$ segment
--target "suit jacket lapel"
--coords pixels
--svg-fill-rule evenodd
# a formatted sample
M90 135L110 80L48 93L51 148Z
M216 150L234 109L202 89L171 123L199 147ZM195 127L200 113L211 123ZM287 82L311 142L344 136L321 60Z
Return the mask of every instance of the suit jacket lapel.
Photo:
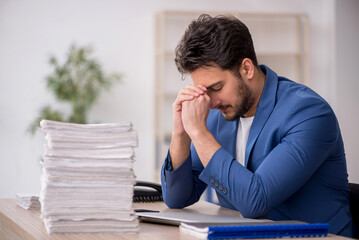
M236 141L239 119L238 119L234 121L228 121L223 118L222 114L219 113L218 116L219 116L218 125L217 139L223 148L225 148L235 159L236 155Z
M245 166L247 167L250 156L255 143L260 133L269 117L272 112L275 105L276 96L278 81L278 75L265 65L261 65L260 67L262 71L266 74L265 85L259 102L257 108L255 115L249 134L246 147L245 158Z

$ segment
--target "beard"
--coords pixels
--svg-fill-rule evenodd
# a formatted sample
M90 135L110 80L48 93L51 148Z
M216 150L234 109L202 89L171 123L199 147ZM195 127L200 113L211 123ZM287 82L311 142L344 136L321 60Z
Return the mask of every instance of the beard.
M238 80L237 97L233 105L221 105L217 108L220 109L218 110L225 109L228 107L232 107L233 111L233 114L229 113L224 113L222 112L223 117L228 121L233 121L239 118L239 117L243 117L249 110L253 105L255 101L255 99L252 92L247 85L246 85L241 77L240 76Z

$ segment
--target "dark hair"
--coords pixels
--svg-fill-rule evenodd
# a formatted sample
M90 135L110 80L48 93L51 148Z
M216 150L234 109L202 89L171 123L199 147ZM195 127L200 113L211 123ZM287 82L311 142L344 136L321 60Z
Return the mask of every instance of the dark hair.
M246 25L236 18L223 16L212 17L207 14L203 14L196 19L192 21L186 30L180 42L176 48L176 53L175 62L179 71L181 74L190 73L201 67L208 66L217 66L225 70L230 70L237 74L238 74L239 68L244 58L250 58L256 68L258 65L251 35Z

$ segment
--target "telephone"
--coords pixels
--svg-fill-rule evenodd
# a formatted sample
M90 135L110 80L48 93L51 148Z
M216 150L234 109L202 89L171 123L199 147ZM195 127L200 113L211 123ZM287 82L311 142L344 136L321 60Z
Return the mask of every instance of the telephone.
M133 201L136 202L148 202L159 201L163 201L162 193L162 189L160 184L143 181L137 181L135 185Z

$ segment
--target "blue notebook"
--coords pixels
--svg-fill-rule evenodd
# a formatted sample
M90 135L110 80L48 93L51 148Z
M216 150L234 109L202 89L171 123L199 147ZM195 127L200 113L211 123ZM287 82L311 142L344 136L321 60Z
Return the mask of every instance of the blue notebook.
M231 224L205 223L181 223L180 228L181 232L203 239L234 239L245 238L249 239L254 238L270 238L293 237L322 237L328 235L329 224L325 223L319 223L313 224L297 221L274 221L272 222L250 223Z

